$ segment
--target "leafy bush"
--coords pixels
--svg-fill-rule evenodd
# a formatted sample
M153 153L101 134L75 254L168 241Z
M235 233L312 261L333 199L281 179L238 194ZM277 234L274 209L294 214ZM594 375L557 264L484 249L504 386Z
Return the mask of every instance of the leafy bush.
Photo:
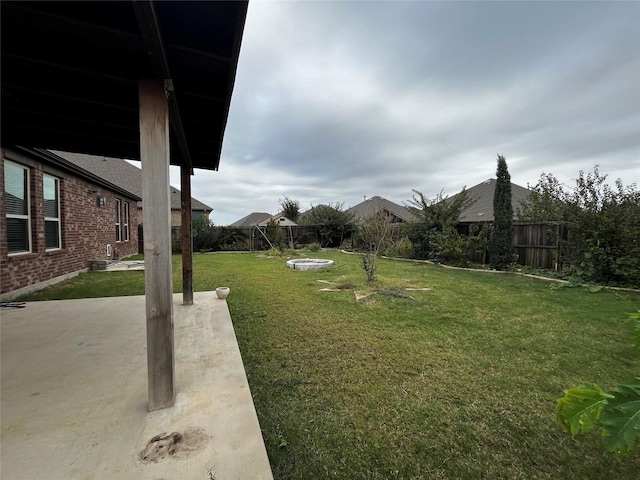
M312 243L308 246L308 248L309 250L313 252L318 252L321 248L320 244L316 242Z
M219 227L219 236L215 241L213 247L214 250L228 251L245 250L249 250L249 244L247 235L239 228L235 228Z
M557 401L556 416L565 430L573 436L590 432L598 425L602 428L603 442L606 450L621 457L628 455L640 439L640 375L630 381L619 385L613 389L611 393L607 393L594 383L586 383L574 388L565 390L565 395ZM633 343L636 348L640 347L640 311L629 314L633 327Z
M207 217L203 216L192 219L193 251L205 251L213 249L215 241L215 231L213 222Z
M351 232L353 228L352 222L354 216L344 211L342 203L331 204L325 205L318 205L311 208L300 215L300 225L316 225L322 246L327 247L338 247L342 242Z
M272 219L269 222L266 227L266 235L272 247L278 249L282 253L286 247L286 243L284 234L278 224Z
M353 235L352 237L347 239L343 240L340 246L340 250L349 251L354 251L354 242Z
M367 281L373 281L375 278L375 274L377 267L375 259L375 255L370 253L366 253L362 255L361 267L365 270L367 277Z
M486 227L479 230L476 226L471 226L468 235L462 235L456 229L451 226L447 226L441 231L434 230L430 235L430 243L432 247L436 258L445 262L463 266L467 266L470 262L472 254L483 250L487 244Z
M409 238L405 236L396 242L390 244L386 249L384 253L387 257L402 258L414 258L415 252L413 244Z
M607 175L600 174L597 165L591 174L580 171L574 189L565 189L553 175L543 173L527 201L518 212L519 218L527 220L551 220L564 222L567 229L566 237L558 239L561 261L567 274L579 276L584 282L640 287L640 193L635 184L625 187L619 178L613 188L606 183Z
M442 232L449 228L455 228L463 211L473 204L473 200L469 199L465 188L461 192L450 199L441 192L433 199L426 198L421 192L414 190L414 195L407 207L414 215L415 219L408 223L403 230L405 234L413 244L416 258L432 259L438 255L431 244L435 232Z

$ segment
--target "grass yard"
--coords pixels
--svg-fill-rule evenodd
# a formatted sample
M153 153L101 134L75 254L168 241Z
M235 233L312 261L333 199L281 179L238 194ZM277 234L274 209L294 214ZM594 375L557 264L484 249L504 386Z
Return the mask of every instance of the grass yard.
M326 251L316 256L335 260L336 265L326 270L296 271L286 268L284 259L262 258L255 254L216 254L194 256L194 286L199 291L226 285L232 288L228 301L275 479L615 479L637 479L640 468L639 452L622 461L604 453L597 433L573 439L562 432L554 417L555 402L564 389L591 380L606 389L639 373L640 353L630 348L624 314L640 309L640 293L576 288L549 288L551 283L521 276L444 269L432 265L379 259L377 285L367 286L359 257ZM132 294L144 293L142 272L88 273L20 300ZM354 286L360 291L383 290L387 292L357 303L351 290L320 294L318 279ZM174 257L174 291L181 291L180 257ZM430 287L432 292L403 291L407 287ZM400 296L400 291L413 295L414 301Z

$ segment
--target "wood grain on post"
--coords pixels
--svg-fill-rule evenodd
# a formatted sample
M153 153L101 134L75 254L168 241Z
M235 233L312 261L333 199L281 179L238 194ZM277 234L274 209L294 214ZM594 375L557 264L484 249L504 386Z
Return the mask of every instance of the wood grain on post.
M143 231L144 241L148 382L148 407L150 411L173 406L175 398L174 359L174 333L173 322L171 236L170 228L169 125L168 105L163 80L139 80L140 151L142 166Z
M182 259L183 297L183 305L193 305L193 254L192 231L192 214L191 191L191 167L183 165L181 168L181 229L182 235L181 239Z

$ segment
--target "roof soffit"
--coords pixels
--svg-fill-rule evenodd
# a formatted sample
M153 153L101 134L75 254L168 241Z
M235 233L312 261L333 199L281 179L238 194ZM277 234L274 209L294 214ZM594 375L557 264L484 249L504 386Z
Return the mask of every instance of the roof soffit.
M248 2L11 2L4 1L0 6L2 10L2 142L30 146L123 158L139 159L138 79L170 76L173 93L169 97L172 110L171 150L173 164L189 164L188 155L196 168L217 169L236 70ZM150 55L150 34L141 35L135 4L155 13L156 30L168 71L163 73L151 60L158 57L157 53Z

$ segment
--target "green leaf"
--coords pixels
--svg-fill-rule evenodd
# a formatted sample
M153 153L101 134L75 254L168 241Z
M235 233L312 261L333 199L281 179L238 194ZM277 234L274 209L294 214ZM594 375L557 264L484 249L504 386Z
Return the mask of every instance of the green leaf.
M558 400L556 407L556 416L563 426L564 430L570 432L573 437L579 433L586 433L592 430L602 411L607 404L608 400L615 397L606 393L596 384L583 384L578 387L570 389L564 391L565 395Z
M620 457L627 455L633 448L635 443L640 439L640 377L637 377L629 383L618 385L614 392L614 399L610 400L602 412L601 418L600 422L603 428L603 439L606 449L611 452L615 452Z

